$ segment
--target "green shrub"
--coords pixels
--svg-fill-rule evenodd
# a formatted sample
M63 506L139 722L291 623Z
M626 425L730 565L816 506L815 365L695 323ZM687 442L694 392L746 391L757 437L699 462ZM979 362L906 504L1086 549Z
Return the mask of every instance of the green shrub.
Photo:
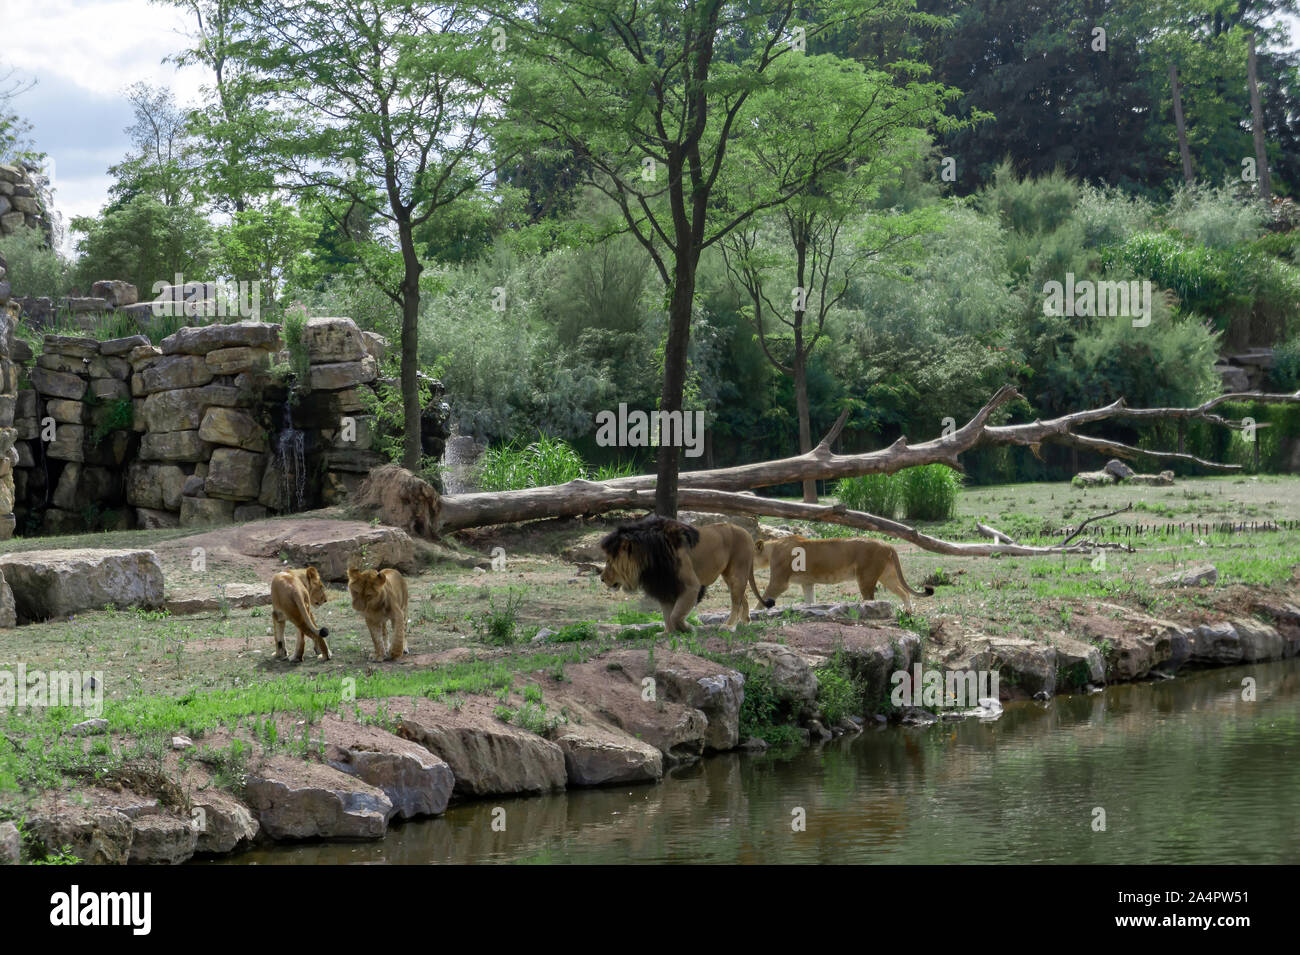
M849 716L861 712L863 703L860 689L853 679L846 664L837 654L831 663L816 670L818 682L817 703L827 727L833 727Z
M1269 371L1268 376L1271 388L1279 392L1290 393L1300 389L1300 337L1291 340L1277 347L1274 352L1275 364Z
M23 228L13 234L0 238L0 252L8 263L6 279L10 281L13 295L17 297L32 296L56 299L72 292L71 268L56 251L45 244L44 235L40 230Z
M961 484L959 476L945 465L937 463L903 470L898 476L902 487L902 503L905 516L910 520L945 520L955 515L957 497Z
M488 449L479 460L478 483L486 491L514 490L560 484L586 476L586 468L579 453L563 439L540 435L537 440L523 447L512 443Z
M517 642L519 636L518 629L519 610L523 601L523 593L512 590L506 596L503 604L498 607L495 596L489 597L489 608L481 616L478 623L478 629L484 642L497 646L511 645Z
M835 495L841 503L852 510L863 511L884 518L894 518L902 498L902 486L897 476L890 474L871 474L839 480L835 487Z

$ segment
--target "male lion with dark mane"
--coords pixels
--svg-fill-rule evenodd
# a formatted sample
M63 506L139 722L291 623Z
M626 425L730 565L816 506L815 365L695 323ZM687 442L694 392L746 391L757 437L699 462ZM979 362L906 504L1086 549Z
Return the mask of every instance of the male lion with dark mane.
M785 592L791 583L802 584L806 604L813 602L813 585L855 580L863 599L873 600L878 582L902 598L909 614L912 610L911 596L932 596L935 590L927 586L922 592L911 588L905 581L897 553L893 547L882 542L868 539L811 539L793 536L772 542L758 542L755 549L755 564L760 567L770 566L770 579L763 598L774 598Z
M326 627L317 627L311 607L325 603L328 599L319 573L314 566L303 569L287 570L276 573L271 581L272 617L276 648L275 658L283 660L286 656L284 637L286 619L298 628L298 639L293 662L302 662L306 635L311 636L319 656L328 661L331 657L326 641L329 631Z
M656 515L616 528L599 543L608 558L600 578L608 587L643 592L661 604L666 632L692 632L686 621L687 614L703 597L707 587L720 577L726 580L731 599L731 611L723 626L734 630L738 623L749 621L749 609L745 592L746 581L758 597L758 586L753 574L754 544L746 530L728 522L697 527ZM759 600L769 607L773 602Z

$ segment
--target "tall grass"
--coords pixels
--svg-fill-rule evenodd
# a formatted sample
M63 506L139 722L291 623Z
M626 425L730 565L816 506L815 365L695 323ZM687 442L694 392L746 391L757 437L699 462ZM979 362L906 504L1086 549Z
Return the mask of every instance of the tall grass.
M871 474L839 480L835 488L835 494L839 501L850 509L866 512L880 517L893 518L901 502L901 486L896 476L891 474Z
M514 490L558 484L586 477L586 467L579 453L562 439L539 434L538 439L523 447L514 442L489 449L483 454L479 462L478 483L483 490L490 491Z
M879 474L843 479L837 483L835 493L841 503L853 510L860 510L880 517L893 518L901 511L906 518L912 520L946 520L954 515L961 479L942 463L906 469L896 474Z

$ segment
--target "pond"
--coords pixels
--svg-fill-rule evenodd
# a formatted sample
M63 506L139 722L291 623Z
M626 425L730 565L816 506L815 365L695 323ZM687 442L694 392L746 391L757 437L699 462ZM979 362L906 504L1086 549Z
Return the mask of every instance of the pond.
M263 848L213 862L234 864L459 863L1279 863L1300 861L1300 659L1187 674L1174 680L1113 686L1103 692L1010 704L997 722L940 723L923 729L869 724L868 731L808 750L715 756L672 771L657 785L627 786L455 805L441 817L397 826L382 841L362 844L323 843ZM1255 680L1255 702L1243 701L1243 679Z

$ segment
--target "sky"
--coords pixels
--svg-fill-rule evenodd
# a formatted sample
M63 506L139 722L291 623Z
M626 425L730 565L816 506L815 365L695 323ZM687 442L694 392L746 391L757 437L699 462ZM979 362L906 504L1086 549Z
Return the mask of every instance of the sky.
M12 108L32 123L36 147L51 156L56 209L68 222L73 216L95 214L105 202L111 179L106 169L126 155L130 143L124 131L133 118L123 90L138 80L171 87L181 105L196 103L207 76L197 67L181 69L163 61L185 47L190 24L183 12L170 4L139 0L0 0L0 21L10 35L0 49L0 75L12 68L19 79L36 81L36 85L16 98ZM1293 47L1300 44L1300 21L1289 22Z

